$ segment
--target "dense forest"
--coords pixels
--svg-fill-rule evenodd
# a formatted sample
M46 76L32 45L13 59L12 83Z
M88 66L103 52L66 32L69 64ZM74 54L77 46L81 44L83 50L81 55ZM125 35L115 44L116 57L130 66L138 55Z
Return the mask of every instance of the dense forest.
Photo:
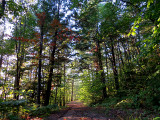
M29 120L30 118L42 116L44 118L49 115L58 110L65 108L66 103L78 100L92 107L104 107L106 115L110 110L125 111L131 111L125 116L118 115L117 120L147 120L151 119L160 120L160 108L160 0L1 0L0 3L0 88L0 119L5 120Z

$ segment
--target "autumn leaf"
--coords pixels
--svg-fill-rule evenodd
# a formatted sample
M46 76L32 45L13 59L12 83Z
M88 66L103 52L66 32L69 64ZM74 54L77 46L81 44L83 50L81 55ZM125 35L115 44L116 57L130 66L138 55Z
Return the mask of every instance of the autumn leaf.
M44 12L40 12L42 13L36 13L37 18L39 19L38 22L39 25L43 25L45 21L46 15L46 13Z
M54 19L51 23L50 25L54 28L56 29L57 28L61 28L62 26L59 21L60 20Z
M55 46L56 44L55 43L51 43L51 44L48 45L50 46Z

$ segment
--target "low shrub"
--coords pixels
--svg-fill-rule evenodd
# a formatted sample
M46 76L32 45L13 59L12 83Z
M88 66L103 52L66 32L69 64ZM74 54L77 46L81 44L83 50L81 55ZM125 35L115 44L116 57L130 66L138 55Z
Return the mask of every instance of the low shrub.
M53 105L51 105L39 107L30 111L31 114L29 115L34 116L38 116L43 115L41 116L46 116L52 113L54 113L54 112L59 110L59 107L55 104Z

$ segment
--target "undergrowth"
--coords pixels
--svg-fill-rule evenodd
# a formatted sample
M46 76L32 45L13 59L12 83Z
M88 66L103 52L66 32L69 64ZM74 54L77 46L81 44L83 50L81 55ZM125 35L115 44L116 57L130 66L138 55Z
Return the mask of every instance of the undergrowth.
M26 100L11 100L9 101L1 101L0 104L0 119L3 120L9 119L10 120L24 120L34 118L36 117L41 118L45 117L57 111L59 111L60 108L55 104L53 105L44 106L38 107L38 105L34 103L30 103Z
M101 107L105 108L106 117L107 116L114 117L114 118L122 120L160 120L160 112L158 108L160 107L156 106L144 106L145 105L141 98L137 95L138 96L130 96L121 98L117 97L111 97L100 102L94 103L89 104L93 107ZM141 104L143 103L143 107ZM145 101L146 103L148 102L146 101ZM142 103L139 102L141 101Z

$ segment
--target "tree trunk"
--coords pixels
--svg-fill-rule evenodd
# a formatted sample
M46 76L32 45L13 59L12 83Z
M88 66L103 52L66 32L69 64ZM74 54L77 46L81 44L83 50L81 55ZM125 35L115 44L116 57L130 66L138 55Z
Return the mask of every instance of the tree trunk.
M37 98L36 92L37 90L36 91L37 86L34 86L33 92L32 95L34 101L36 102ZM38 67L36 67L34 71L34 84L37 80L38 74Z
M2 66L3 56L4 55L0 55L0 70Z
M57 104L57 89L58 89L56 85L56 87L55 98L55 104Z
M65 85L66 81L65 70L66 70L65 65L65 61L64 64L64 90L63 101L63 105L64 107L66 102L65 99Z
M56 39L57 33L56 31L55 36L55 38L53 42L53 46L54 44L53 49L51 54L50 63L49 76L47 84L47 88L45 96L45 100L44 104L46 107L49 103L49 100L51 92L51 88L52 80L54 65L53 67L54 63L54 57L56 48L56 44L57 38Z
M19 98L19 92L18 94L19 89L19 85L20 77L19 73L20 65L19 66L20 58L19 57L21 44L20 41L15 41L17 42L16 45L17 61L16 62L16 73L14 87L14 99L18 100ZM17 26L17 20L16 23L16 38L17 36L17 31L18 33ZM21 27L21 24L20 25Z
M7 89L5 87L6 82L8 81L8 61L7 59L7 64L6 69L4 83L2 84L5 84L1 87L3 87L3 91L1 95L1 99L3 96L4 95L5 102L7 99L6 98L7 92L6 91ZM7 57L8 59L8 56Z
M1 77L2 79L1 70L3 59L3 55L1 55L0 58L0 85L2 82Z
M50 95L51 93L51 88L52 80L54 65L53 67L54 63L54 57L56 48L56 44L58 31L56 29L55 36L55 37L53 41L52 40L54 47L53 45L53 49L51 55L50 63L49 76L47 84L47 88L46 93L45 100L44 104L45 106L49 104ZM60 1L61 0L58 0L58 2L57 6L58 4L57 8L58 8L57 18L59 21L59 13L60 5L59 7ZM57 87L56 88L56 97L57 97ZM58 98L56 98L55 97L55 102L56 104L56 99Z
M41 30L40 28L41 31L40 44L39 56L39 60L38 73L38 82L37 95L37 104L41 105L40 104L40 99L41 85L41 75L42 61L42 56L43 42L43 35L44 35L43 31L44 33L43 29L43 25L41 25Z
M117 91L119 90L119 84L118 77L118 73L116 67L115 55L114 50L114 42L112 37L110 37L111 41L111 46L112 60L112 67L114 75L115 82L115 86Z
M104 70L103 71L102 59L101 52L100 43L99 39L96 40L97 50L97 57L100 71L101 77L100 78L103 85L102 92L103 90L102 95L103 93L102 98L103 99L107 98L106 84Z
M74 84L74 80L72 80L72 88L71 97L71 101L73 101L73 92Z
M15 88L16 92L20 91L19 90L20 85L19 87L20 82L20 79L23 73L22 69L21 68L23 62L24 56L22 55L24 51L24 46L21 47L21 43L19 41L18 46L17 50L18 48L17 56L17 64L16 75L15 79L16 77L15 84ZM19 95L20 94L16 93L14 95L14 99L18 100L19 99ZM18 55L21 54L21 56Z
M59 86L61 86L61 80L62 75L61 74L62 70L62 66L60 66L59 57L59 53L58 55L58 62L57 60L58 64L58 71L59 77L58 75L59 81ZM61 87L59 89L59 95L60 93L59 98L59 105L62 106L62 98Z
M17 93L19 90L19 57L17 52L17 60L16 67L17 65L16 71L15 82L14 87L15 91L14 95L14 99L18 100L19 98L19 94Z
M61 87L60 89L60 96L59 101L61 107L62 105L62 97L61 94L62 95L61 91ZM60 86L61 84L61 78L60 80Z
M6 1L4 0L2 0L2 3L0 13L0 19L4 14Z
M124 65L124 64L122 56L122 51L121 53L119 42L118 43L118 49L120 57L122 64L123 67Z
M122 43L121 41L124 52L124 54L125 58L124 56L125 60L126 61L129 63L129 59L127 51L125 46L123 42Z
M108 76L108 70L109 68L108 63L108 59L107 55L108 57L107 46L105 42L104 45L104 46L106 58L106 62L107 74Z
M21 43L19 40L18 42L16 41L17 42L16 46L17 60L16 67L17 65L16 72L15 81L14 88L16 93L14 93L14 99L18 100L19 98L19 92L18 94L19 89L20 85L19 87L20 81L20 79L23 73L22 68L21 70L22 63L23 65L24 55L24 43ZM25 33L26 22L25 22L24 29L23 33L24 32ZM16 27L16 32L18 32L17 29L17 24ZM21 25L22 25L20 22L20 27L21 29ZM21 32L21 30L19 34L22 35ZM26 19L24 20L26 21ZM17 35L16 36L17 38Z

